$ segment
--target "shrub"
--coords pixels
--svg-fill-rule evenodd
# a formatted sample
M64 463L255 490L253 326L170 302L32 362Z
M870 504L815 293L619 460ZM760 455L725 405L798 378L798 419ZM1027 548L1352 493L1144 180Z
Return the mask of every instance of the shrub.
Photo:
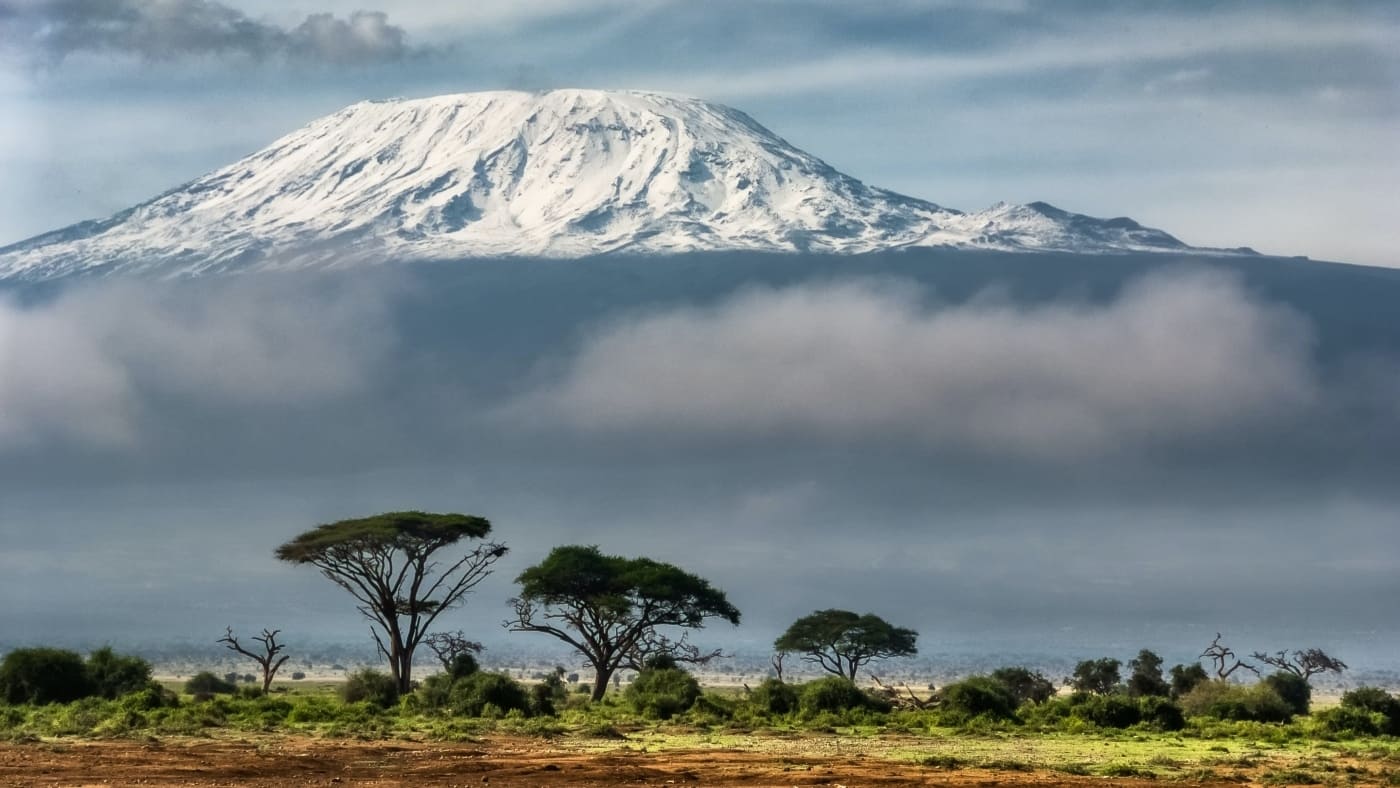
M187 680L184 685L184 691L189 694L199 696L205 696L217 694L234 694L238 689L236 685L208 671L202 671Z
M1081 694L1072 699L1071 716L1103 728L1127 728L1142 721L1142 712L1138 701L1125 695L1099 695Z
M117 654L109 647L103 647L89 654L86 668L96 694L108 699L112 699L147 688L151 684L152 668L147 661L135 656Z
M398 685L392 676L369 668L365 668L350 674L341 689L342 697L346 703L367 702L380 708L387 709L397 704L399 697Z
M1359 687L1344 694L1341 699L1341 707L1349 709L1361 710L1381 715L1383 719L1379 724L1380 732L1390 735L1400 735L1400 699L1387 693L1381 689L1373 687Z
M1292 716L1292 709L1271 686L1262 682L1247 687L1216 680L1201 683L1181 699L1181 706L1188 715L1210 717L1223 720L1268 722L1288 722Z
M868 708L872 706L872 699L852 682L842 677L831 676L814 680L800 686L799 707L804 713L813 714L820 712L838 712L847 710Z
M1302 716L1308 714L1310 705L1312 690L1307 680L1295 674L1286 672L1278 672L1263 678L1263 683L1272 688L1290 709L1292 714Z
M531 686L530 691L532 712L537 715L553 716L556 712L556 707L567 700L568 689L563 679L563 668L559 668L547 674L540 682Z
M1371 736L1385 732L1390 722L1385 715L1354 706L1340 706L1335 708L1325 710L1316 715L1324 730L1330 734L1342 736Z
M479 671L479 663L472 651L465 651L454 656L447 666L446 673L453 679L465 678Z
M949 722L958 723L965 722L977 717L986 717L996 719L1014 719L1018 702L1016 697L1003 683L987 676L972 676L962 681L944 687L941 693L942 698L939 706L941 718Z
M37 704L66 703L92 695L94 690L86 667L80 655L68 650L40 647L18 649L7 654L0 664L0 697L10 704L32 703Z
M500 716L515 710L527 714L530 710L530 699L524 688L508 676L496 673L476 672L463 679L453 682L449 695L449 704L453 712L459 715L475 717L487 716L488 711L492 712L491 716Z
M772 714L786 714L797 710L799 703L799 695L798 688L775 678L766 678L749 696L748 701L756 709Z
M1025 667L1015 666L999 668L991 673L990 678L1004 687L1016 700L1018 706L1027 703L1042 703L1054 696L1056 692L1055 685L1039 672L1034 672Z
M1186 724L1184 714L1180 706L1166 698L1160 697L1144 697L1139 700L1140 721L1162 731L1176 731L1184 729Z
M701 694L699 684L691 674L677 668L648 668L640 672L636 679L626 689L624 696L636 711L650 717L667 719L690 708Z

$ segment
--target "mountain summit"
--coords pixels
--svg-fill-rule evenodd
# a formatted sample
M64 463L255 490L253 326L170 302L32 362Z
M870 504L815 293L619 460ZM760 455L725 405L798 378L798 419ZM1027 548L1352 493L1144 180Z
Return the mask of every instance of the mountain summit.
M281 138L263 150L105 220L84 222L0 249L0 277L44 278L85 271L129 270L184 274L257 268L336 266L392 259L456 259L512 256L577 257L608 253L669 253L723 250L859 253L911 246L938 246L1037 251L1196 251L1171 236L1127 219L1099 220L1036 203L965 213L865 185L787 143L740 111L699 100L638 92L558 90L543 92L479 92L421 99L360 102Z

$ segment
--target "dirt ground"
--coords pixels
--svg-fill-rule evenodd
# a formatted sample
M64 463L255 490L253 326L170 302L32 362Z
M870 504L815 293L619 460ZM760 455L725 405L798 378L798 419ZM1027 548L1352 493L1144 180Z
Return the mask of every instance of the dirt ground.
M588 751L537 738L490 737L471 743L365 742L270 736L262 739L170 739L158 741L38 741L0 745L0 786L489 786L496 788L522 786L852 786L1059 786L1151 785L1142 781L1068 776L1056 773L969 769L946 771L849 751L840 755L796 757L727 749L671 750L662 753L628 750Z

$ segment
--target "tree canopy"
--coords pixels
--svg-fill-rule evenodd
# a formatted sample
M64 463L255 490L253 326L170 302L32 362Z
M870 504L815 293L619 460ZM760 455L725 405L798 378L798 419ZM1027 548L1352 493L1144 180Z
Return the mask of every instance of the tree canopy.
M827 671L854 681L860 667L874 660L892 657L912 656L917 653L916 642L918 633L911 629L894 626L874 614L860 615L847 610L830 609L817 611L796 621L774 643L774 649L781 653L799 653L804 660L818 664Z
M484 542L457 558L439 558L439 552L465 539L480 540L490 535L491 522L479 516L452 513L440 514L406 510L324 524L303 533L276 549L277 559L318 567L323 575L350 593L358 601L357 609L372 622L371 632L379 649L389 661L391 673L403 693L410 690L413 653L440 612L461 603L463 596L489 575L492 565L508 551L502 543Z
M603 554L596 546L571 546L555 547L542 562L523 571L516 580L522 591L512 603L516 615L504 623L511 631L536 632L550 635L574 647L596 671L592 692L595 700L601 698L614 672L621 667L641 670L648 659L663 654L681 662L704 662L719 652L704 654L685 642L685 635L672 641L661 628L696 629L713 617L738 625L741 614L727 599L724 593L703 579L676 566L644 557L630 558Z

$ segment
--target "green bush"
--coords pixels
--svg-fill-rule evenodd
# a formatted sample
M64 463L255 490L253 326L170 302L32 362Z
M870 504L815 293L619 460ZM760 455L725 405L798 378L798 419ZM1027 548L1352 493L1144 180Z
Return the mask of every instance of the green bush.
M1293 717L1292 709L1271 686L1262 682L1247 687L1216 680L1200 683L1181 699L1181 707L1189 716L1203 716L1223 720L1269 722L1287 722Z
M455 714L472 717L501 716L512 711L529 714L530 710L530 698L522 686L508 676L496 673L477 672L453 682L449 695L449 706Z
M1020 666L998 668L990 674L990 678L1005 687L1016 700L1018 706L1028 703L1043 703L1056 695L1056 689L1053 683L1040 673Z
M1307 680L1295 674L1286 672L1278 672L1264 678L1263 683L1272 688L1290 709L1293 715L1304 716L1309 712L1312 690Z
M382 709L390 708L397 704L399 699L398 685L393 677L370 668L365 668L349 675L341 689L342 698L348 703L366 702Z
M1142 711L1138 701L1125 695L1094 695L1081 693L1071 698L1072 706L1070 716L1103 728L1127 728L1142 721Z
M556 708L566 702L568 695L568 689L563 679L564 671L562 667L555 670L545 675L543 679L530 687L531 705L533 713L538 716L552 716L556 714Z
M1103 658L1095 660L1085 660L1077 663L1069 683L1076 692L1098 694L1110 694L1116 690L1121 680L1120 668L1122 663L1118 660L1109 658Z
M96 694L108 699L114 699L149 687L152 680L152 667L147 661L135 656L117 654L109 647L103 647L91 653L87 660L87 670Z
M1339 736L1373 736L1386 732L1390 722L1384 714L1353 706L1340 706L1317 713L1316 718L1325 732Z
M1170 697L1174 700L1178 700L1184 696L1201 683L1209 681L1209 676L1204 668L1198 662L1188 665L1179 664L1172 667L1170 671Z
M217 694L235 694L238 689L236 685L208 671L202 671L187 680L184 685L184 691L188 694L199 696L205 696Z
M753 708L767 713L776 715L787 714L798 709L799 705L799 688L775 678L766 678L749 696L748 701Z
M450 662L446 673L453 679L465 678L479 671L479 663L474 654L469 651L465 651L454 656Z
M830 675L801 685L799 689L799 707L804 714L814 714L822 712L840 712L849 710L870 708L876 705L872 698L847 679Z
M1019 704L1015 695L1001 682L987 676L972 676L960 682L948 685L941 690L940 719L955 724L964 723L978 717L997 719L1013 719Z
M1178 731L1184 729L1186 725L1185 717L1182 708L1167 698L1163 697L1148 696L1139 699L1140 721L1162 731Z
M31 703L35 704L66 703L93 695L94 689L87 668L80 655L72 651L42 647L18 649L7 654L0 664L0 697L10 704Z
M700 695L700 687L695 678L685 671L677 668L649 668L641 671L635 680L627 688L623 695L634 710L649 717L667 719L690 708Z
M1379 724L1380 732L1389 735L1400 735L1400 699L1387 693L1381 689L1373 687L1359 687L1344 694L1341 699L1341 707L1349 709L1361 710L1381 715L1383 719Z

